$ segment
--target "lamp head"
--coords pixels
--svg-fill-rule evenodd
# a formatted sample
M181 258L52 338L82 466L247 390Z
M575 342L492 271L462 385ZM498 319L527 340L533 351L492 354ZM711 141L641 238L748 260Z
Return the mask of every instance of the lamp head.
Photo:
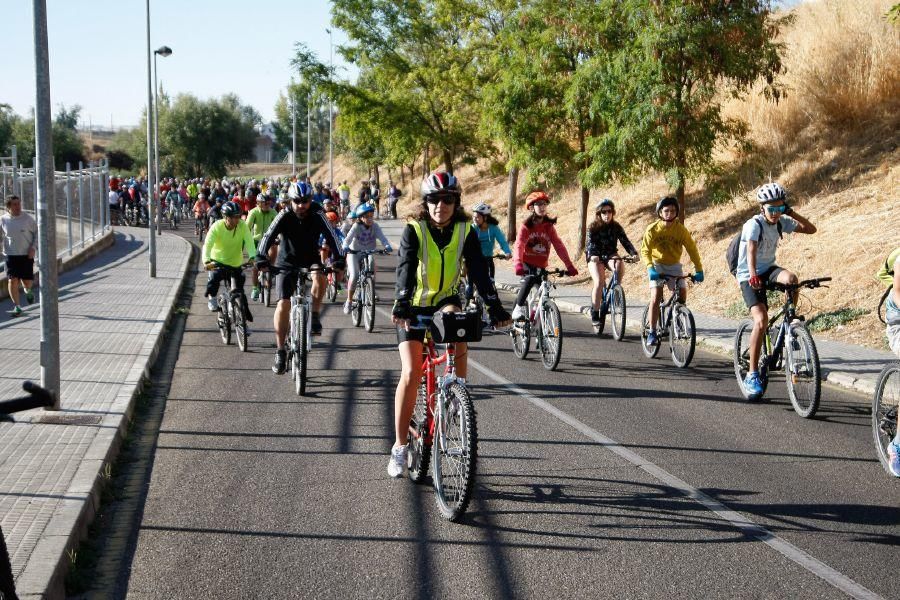
M172 54L172 50L170 47L166 46L162 46L153 53L158 54L164 57L168 57Z

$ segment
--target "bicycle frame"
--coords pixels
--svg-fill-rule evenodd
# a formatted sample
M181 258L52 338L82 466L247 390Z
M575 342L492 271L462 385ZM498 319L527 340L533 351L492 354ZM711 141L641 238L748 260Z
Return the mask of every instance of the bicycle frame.
M442 403L436 402L441 387L448 387L457 380L455 368L455 343L446 344L446 352L439 354L430 333L426 333L426 337L423 345L422 378L426 393L426 421L427 427L423 434L423 446L431 446L438 426L443 424ZM437 369L444 364L444 369L441 376L437 376ZM417 432L410 426L410 435L416 438ZM445 448L445 441L442 437L440 447Z
M663 275L666 281L673 280L676 282L675 288L671 292L667 301L663 292L663 299L659 304L659 320L657 324L657 334L661 336L666 336L670 327L675 305L680 302L679 297L679 288L676 283L683 279L692 279L693 275L676 276Z
M293 316L295 312L302 305L306 307L306 339L304 340L305 346L307 352L311 350L311 335L310 331L312 310L311 305L311 297L307 285L310 279L310 271L307 269L300 269L298 273L297 281L295 291L291 298L291 308L290 313L292 317L290 321L292 328L294 320ZM293 340L293 334L289 337Z

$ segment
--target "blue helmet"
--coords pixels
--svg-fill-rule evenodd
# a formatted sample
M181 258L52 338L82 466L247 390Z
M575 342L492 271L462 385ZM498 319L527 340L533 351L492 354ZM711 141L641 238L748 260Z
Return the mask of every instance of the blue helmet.
M369 212L374 212L375 208L373 204L368 202L359 204L353 211L352 216L354 218L359 218Z

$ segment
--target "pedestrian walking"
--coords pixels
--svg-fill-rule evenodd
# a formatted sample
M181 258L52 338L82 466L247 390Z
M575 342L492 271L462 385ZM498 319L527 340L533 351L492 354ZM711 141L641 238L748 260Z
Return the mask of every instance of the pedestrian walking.
M6 214L0 216L0 239L5 257L9 294L13 303L12 316L18 316L22 314L19 285L24 286L26 298L29 304L35 300L32 289L34 258L36 253L37 231L37 226L33 217L23 211L21 199L15 195L9 195L6 201Z

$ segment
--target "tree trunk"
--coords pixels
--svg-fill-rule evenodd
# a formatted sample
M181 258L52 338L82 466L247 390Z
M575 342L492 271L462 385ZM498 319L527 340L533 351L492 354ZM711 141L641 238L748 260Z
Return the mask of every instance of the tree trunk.
M585 251L587 218L590 196L590 190L586 187L581 187L581 204L579 208L579 222L577 243L575 257L579 256Z
M509 172L508 214L507 221L507 230L506 237L510 243L515 242L517 234L516 225L516 200L519 171L519 167L513 167Z
M686 216L685 201L685 182L683 177L679 171L679 182L676 191L676 198L678 203L679 213L679 219L683 224Z
M424 149L423 156L423 178L428 176L430 170L429 165L430 164L429 145L426 145Z
M380 188L380 176L379 165L375 164L373 168L374 177L376 185L376 186Z
M442 149L442 158L444 165L445 171L448 173L453 174L453 156L451 152L447 149Z

